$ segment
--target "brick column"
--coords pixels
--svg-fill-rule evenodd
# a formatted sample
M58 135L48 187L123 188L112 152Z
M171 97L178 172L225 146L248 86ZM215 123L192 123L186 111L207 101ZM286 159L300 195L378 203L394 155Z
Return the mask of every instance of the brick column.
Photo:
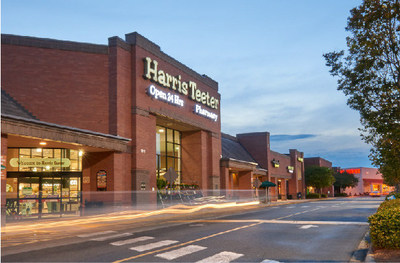
M252 195L252 187L251 182L253 174L253 172L251 171L242 171L238 173L239 188L239 195L240 199L251 199Z
M148 113L137 110L132 119L133 127L132 138L133 142L132 153L132 186L134 202L138 205L142 206L143 209L153 209L157 207L157 196L156 173L156 117Z
M209 180L207 172L208 172L207 165L207 136L206 132L202 131L198 131L194 132L182 132L182 164L183 182L190 184L198 184L204 195L208 195L208 182Z

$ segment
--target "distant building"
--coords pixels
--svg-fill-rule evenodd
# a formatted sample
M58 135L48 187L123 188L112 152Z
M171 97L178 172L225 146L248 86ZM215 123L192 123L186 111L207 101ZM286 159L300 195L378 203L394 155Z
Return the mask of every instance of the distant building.
M345 189L345 193L349 195L357 195L368 194L374 191L378 191L382 194L386 194L393 190L392 187L385 184L382 175L377 168L355 167L357 168L351 168L339 169L339 172L346 172L355 176L359 181L356 187L349 187Z
M304 158L305 169L307 169L307 167L315 166L322 167L326 167L332 169L332 162L329 161L320 157L311 157L307 158ZM335 196L334 195L334 186L332 185L333 186L326 187L322 189L321 193L331 197ZM307 187L307 192L310 193L315 193L316 191L316 189L312 187Z

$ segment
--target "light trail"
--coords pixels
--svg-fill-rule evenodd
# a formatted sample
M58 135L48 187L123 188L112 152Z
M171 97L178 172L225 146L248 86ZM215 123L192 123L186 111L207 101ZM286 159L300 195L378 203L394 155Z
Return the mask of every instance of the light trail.
M122 221L141 218L145 218L157 215L168 214L178 215L194 213L204 209L218 209L238 207L255 205L259 205L259 201L251 201L253 202L239 203L234 202L219 204L207 204L196 206L177 205L169 208L145 212L141 211L129 214L133 212L126 212L114 213L107 215L98 215L77 219L59 220L51 222L47 222L33 223L21 225L15 225L2 227L2 233L7 234L15 233L23 231L28 231L44 229L51 229L91 224L98 224L102 222L109 222Z

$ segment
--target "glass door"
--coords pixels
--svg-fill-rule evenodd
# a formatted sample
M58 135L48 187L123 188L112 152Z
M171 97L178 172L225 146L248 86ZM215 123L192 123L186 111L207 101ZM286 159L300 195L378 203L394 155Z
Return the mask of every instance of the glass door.
M23 217L37 217L40 213L40 188L39 177L20 177L19 180L18 190L19 200L19 210L18 208L19 214Z
M67 213L78 214L80 210L80 208L81 202L80 204L81 178L79 177L63 177L61 181L62 181L61 196L61 201L62 209L63 213Z
M61 183L61 177L43 177L42 180L41 184L42 188L42 205L43 203L42 212L42 217L44 216L58 214L60 213Z

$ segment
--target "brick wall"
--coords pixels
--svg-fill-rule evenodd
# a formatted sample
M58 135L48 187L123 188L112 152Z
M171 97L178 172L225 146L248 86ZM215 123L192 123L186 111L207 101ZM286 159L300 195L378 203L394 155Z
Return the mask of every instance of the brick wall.
M2 88L32 113L40 120L53 123L105 133L109 132L108 67L108 55L101 53L87 53L76 51L17 45L3 44L1 54L2 64L7 66L2 67Z

